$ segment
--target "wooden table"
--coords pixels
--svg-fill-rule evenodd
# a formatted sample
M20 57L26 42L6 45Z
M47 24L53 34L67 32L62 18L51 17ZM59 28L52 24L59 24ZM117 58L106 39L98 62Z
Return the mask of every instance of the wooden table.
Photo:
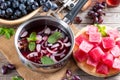
M118 7L112 8L108 8L105 10L106 14L107 15L103 17L104 19L103 25L104 24L111 27L120 27L120 6ZM91 76L80 70L75 72L75 73L79 74L82 80L120 80L120 74L117 75L112 77L106 78L99 78ZM87 12L88 12L90 8L89 9L83 12L78 14L78 17L79 15L82 19L83 20L81 24L75 24L77 28L78 27L80 29L91 23L90 19L87 18ZM0 70L0 80L11 80L11 77L13 76L20 75L15 71L14 71L6 75L2 75ZM0 67L3 65L8 63L8 62L4 56L0 53ZM95 1L96 0L93 0L93 4Z

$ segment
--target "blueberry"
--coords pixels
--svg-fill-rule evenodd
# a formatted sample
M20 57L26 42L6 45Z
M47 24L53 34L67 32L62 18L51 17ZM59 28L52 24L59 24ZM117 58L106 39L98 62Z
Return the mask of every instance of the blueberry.
M26 0L19 0L20 3L26 3Z
M20 4L19 7L20 10L25 10L26 8L27 7L23 4Z
M17 19L17 16L14 15L12 16L11 17L12 20Z
M27 0L27 5L32 5L34 2L34 0Z
M6 1L8 7L12 6L11 5L11 2L10 1Z
M21 16L21 12L18 10L16 10L14 14L15 16L20 17Z
M39 6L40 5L36 2L34 2L32 6L33 11L34 10L38 8Z
M0 0L0 4L6 1L4 0Z
M1 10L1 17L4 17L6 13L5 14L5 10Z
M4 18L9 19L10 16L9 15L5 15Z
M5 3L1 3L0 8L2 9L6 9L7 7L7 3L3 2Z
M12 15L13 14L13 10L11 8L7 8L6 11L7 16L8 15Z
M14 8L18 8L19 6L19 2L17 1L16 1L12 2L13 9Z
M1 15L2 10L0 8L0 17Z
M40 5L46 4L45 3L49 0L41 0L39 1Z
M27 6L26 10L29 12L32 11L32 7L31 6Z
M52 3L51 11L52 10L56 10L58 7L56 3Z
M52 6L52 2L50 1L48 1L43 5L50 9Z
M27 11L26 10L22 10L21 12L23 16L26 15L27 15Z
M48 12L50 10L45 6L44 5L42 9L44 12Z

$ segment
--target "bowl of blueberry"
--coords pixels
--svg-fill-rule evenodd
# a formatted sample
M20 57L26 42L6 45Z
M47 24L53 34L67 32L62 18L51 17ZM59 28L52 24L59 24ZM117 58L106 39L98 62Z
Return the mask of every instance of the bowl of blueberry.
M58 7L56 3L50 0L0 0L0 23L7 25L14 25L19 24L31 18L37 13L42 10L43 11L47 12L49 9L56 10Z
M67 62L68 62L69 58L71 55L74 44L74 36L71 30L68 25L64 24L66 23L62 21L53 17L47 16L39 16L41 17L36 17L32 19L28 20L28 21L20 25L17 31L16 30L15 41L15 46L18 53L19 57L23 64L29 68L34 71L41 72L54 72L64 67Z

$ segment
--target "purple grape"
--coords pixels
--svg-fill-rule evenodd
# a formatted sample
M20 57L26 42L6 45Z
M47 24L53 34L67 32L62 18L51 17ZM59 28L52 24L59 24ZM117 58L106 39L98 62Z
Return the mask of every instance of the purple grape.
M102 4L105 8L107 6L106 2L102 2Z
M82 19L81 18L77 16L78 17L75 17L74 21L77 25L78 24L82 22Z
M98 17L94 17L93 19L93 23L98 23Z
M101 4L99 4L99 9L104 9L106 7Z
M94 12L95 11L91 10L88 12L88 16L90 16L94 14Z
M96 12L98 9L96 6L93 6L92 10Z
M7 65L8 69L12 70L16 69L14 65L13 64L9 64Z
M94 12L91 16L92 18L97 17L98 17L99 14L96 12Z
M8 72L8 67L4 65L3 65L1 69L2 74L7 74Z
M98 22L99 24L103 22L103 20L102 16L99 16L98 18Z
M99 16L102 16L103 14L103 10L102 9L98 9L97 12Z
M70 70L66 70L66 75L67 77L71 77L72 76L72 72Z

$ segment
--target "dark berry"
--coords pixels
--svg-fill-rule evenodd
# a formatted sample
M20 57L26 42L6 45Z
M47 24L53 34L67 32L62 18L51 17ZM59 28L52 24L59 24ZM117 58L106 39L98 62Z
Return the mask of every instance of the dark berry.
M3 2L5 3L1 3L0 8L2 9L6 9L7 7L7 3Z
M102 2L102 4L105 8L107 6L106 2Z
M0 0L0 4L6 1L4 0Z
M26 0L19 0L20 3L26 3Z
M2 74L7 74L8 70L7 66L3 65L1 69Z
M42 8L44 12L48 12L49 10L46 6L42 6L44 7Z
M21 12L23 16L26 15L27 15L27 11L26 10L22 10Z
M92 10L96 12L98 9L98 8L94 6L92 9Z
M94 17L93 19L93 23L98 23L98 17Z
M7 65L8 69L12 70L16 69L14 65L13 64L9 64Z
M34 2L34 0L27 0L27 5L32 5Z
M91 10L88 12L88 16L92 16L94 13L95 12Z
M6 1L8 7L12 6L11 5L11 2L10 1Z
M100 25L103 21L103 20L102 16L99 16L98 18L98 22Z
M39 5L35 0L32 5L32 9L34 10L38 8L39 6Z
M6 13L5 14L5 10L1 10L1 17L4 17Z
M17 16L14 15L12 16L11 17L12 20L17 19Z
M82 19L79 17L75 17L74 21L77 25L78 24L82 22Z
M39 1L40 5L46 4L45 3L49 0L41 0Z
M16 10L14 14L15 16L20 17L21 16L21 12L18 10Z
M102 23L103 21L102 15L105 15L105 12L103 10L105 9L106 5L106 3L104 2L100 3L98 2L93 6L92 11L91 9L88 13L88 15L92 20L93 18L93 24L96 23Z
M97 12L93 12L95 13L91 15L93 18L96 17L98 17L99 14Z
M50 1L48 1L43 5L50 9L52 6L52 2Z
M52 10L56 10L58 7L56 3L52 3L51 11Z
M101 4L99 4L99 9L104 9L106 7Z
M14 8L18 8L19 6L19 2L17 1L16 1L12 2L13 9Z
M66 70L66 75L67 77L71 77L72 76L72 72L70 70Z
M12 15L13 14L13 10L11 8L7 8L6 11L7 16L8 15Z
M2 10L0 8L0 16L1 18L1 14Z
M20 4L19 7L20 10L25 10L26 8L27 7L23 4Z

